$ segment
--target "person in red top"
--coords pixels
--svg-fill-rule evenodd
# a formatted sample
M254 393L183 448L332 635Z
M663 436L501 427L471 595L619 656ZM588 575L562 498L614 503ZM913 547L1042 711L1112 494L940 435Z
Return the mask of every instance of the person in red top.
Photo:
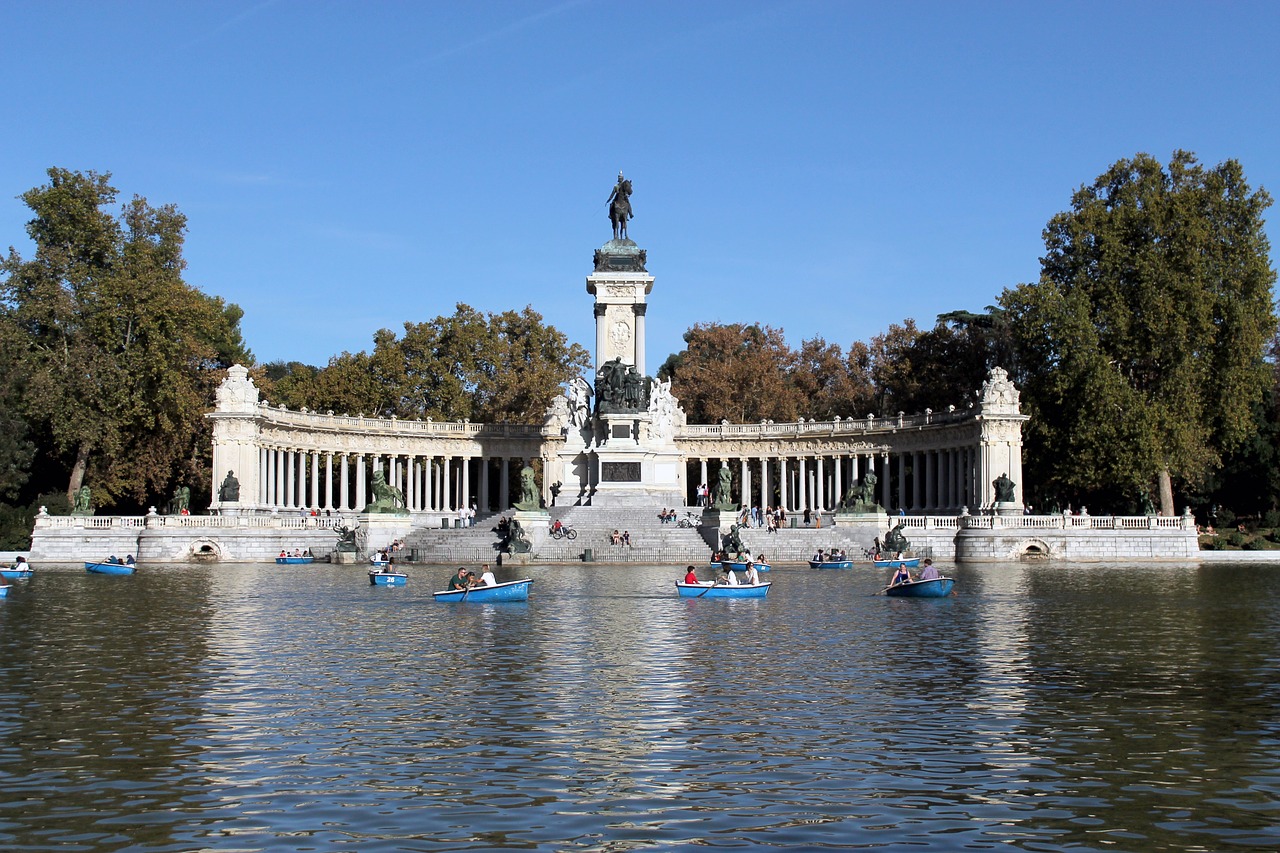
M695 584L699 583L698 576L697 578L695 567L690 564L687 568L687 573L684 579L684 583L689 584Z

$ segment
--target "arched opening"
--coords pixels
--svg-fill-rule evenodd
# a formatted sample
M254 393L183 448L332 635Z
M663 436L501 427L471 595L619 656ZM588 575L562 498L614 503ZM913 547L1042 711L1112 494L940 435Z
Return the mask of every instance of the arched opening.
M190 560L200 563L218 562L221 558L221 554L220 549L216 542L208 539L201 539L192 543L190 554Z
M1020 544L1016 554L1017 559L1025 561L1035 561L1048 559L1051 555L1050 549L1046 542L1038 540L1028 540Z

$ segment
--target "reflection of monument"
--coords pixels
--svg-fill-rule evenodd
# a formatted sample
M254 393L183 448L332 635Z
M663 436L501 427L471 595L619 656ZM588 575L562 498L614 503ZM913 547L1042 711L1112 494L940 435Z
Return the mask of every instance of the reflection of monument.
M646 271L647 253L626 236L626 219L631 218L631 182L621 177L609 201L615 236L594 253L594 271L587 279L587 292L595 296L596 339L595 354L596 375L588 390L576 380L568 392L569 423L556 470L548 474L548 480L563 482L561 501L601 506L618 505L684 505L681 456L674 443L675 429L685 422L668 383L657 383L645 373L645 313L655 278ZM594 393L594 413L587 402Z

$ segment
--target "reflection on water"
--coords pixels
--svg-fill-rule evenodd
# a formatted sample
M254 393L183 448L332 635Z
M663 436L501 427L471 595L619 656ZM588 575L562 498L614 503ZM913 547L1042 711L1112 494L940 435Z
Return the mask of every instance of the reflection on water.
M943 600L886 599L879 574L777 567L767 600L694 600L675 597L675 570L652 567L537 567L531 601L517 604L435 604L429 591L442 587L449 570L411 567L408 588L370 587L359 569L324 566L149 567L126 579L47 568L0 603L0 846L16 850L260 850L625 849L695 843L730 846L1207 850L1279 845L1280 570L1257 567L1036 567L956 569L958 594Z

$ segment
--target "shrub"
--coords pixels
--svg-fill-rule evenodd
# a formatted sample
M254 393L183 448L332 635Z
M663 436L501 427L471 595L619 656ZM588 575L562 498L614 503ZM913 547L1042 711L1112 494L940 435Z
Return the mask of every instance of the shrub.
M1224 507L1218 509L1216 515L1216 526L1221 529L1235 526L1236 520L1236 516L1234 512Z
M1244 545L1246 538L1244 534L1238 531L1233 531L1225 536L1226 544L1238 548Z
M1270 529L1280 528L1280 510L1271 509L1267 511L1263 516L1263 526Z
M1280 549L1280 545L1270 542L1263 538L1259 538L1250 541L1245 544L1243 550L1252 551L1267 551Z

